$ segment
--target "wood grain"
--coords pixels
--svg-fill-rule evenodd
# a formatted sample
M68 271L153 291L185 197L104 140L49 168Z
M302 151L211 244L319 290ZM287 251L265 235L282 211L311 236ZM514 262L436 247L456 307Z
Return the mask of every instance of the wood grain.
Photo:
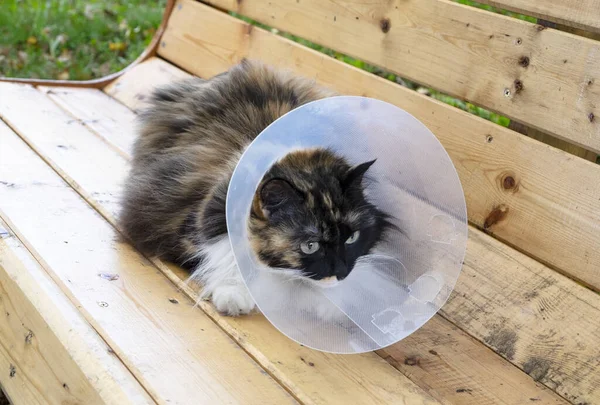
M302 347L287 338L274 329L266 320L251 321L252 328L235 328L231 326L231 318L220 317L208 303L200 303L201 308L227 333L297 398L304 403L329 404L356 402L361 403L387 404L397 402L401 403L430 404L437 403L391 366L373 353L354 356L331 356ZM10 110L0 106L0 115L14 126L22 137L59 173L105 217L114 225L118 208L107 195L117 196L127 171L127 162L119 153L100 140L78 121L55 105L43 94L32 88L12 85L12 89L0 89L3 95L13 91L26 93L14 99L28 100L21 103L12 103ZM192 352L197 339L214 339L212 330L202 326L206 331L198 332L201 328L193 324L191 318L187 318L187 330L177 341L177 345L189 345ZM222 361L206 358L216 367L236 375L245 374L224 349L207 349L220 358L227 357ZM34 131L28 125L29 121L44 122L48 129L51 124L55 132ZM261 400L257 394L246 386L239 386L235 391L244 392L253 401ZM68 135L70 148L57 148L55 144L65 142L56 134ZM172 370L173 378L181 378L181 373L188 373L180 364L174 364L179 370ZM147 367L161 367L159 359L151 359ZM124 350L122 355L126 361L134 354L128 350ZM26 107L34 104L40 106L35 112ZM274 397L267 403L279 403L280 399ZM157 317L164 309L159 308L153 311ZM189 301L176 298L181 302L176 308L181 308L181 303ZM309 359L320 367L310 366ZM152 388L157 383L153 381L148 383ZM153 267L153 275L159 272ZM73 125L79 125L72 131Z
M4 222L0 221L0 370L0 382L13 404L81 403L90 404L155 404L117 357L110 353L110 349L48 277L10 230Z
M569 26L585 29L594 32L600 32L600 1L596 0L480 0L479 2L500 8L563 24Z
M209 4L239 13L268 25L379 66L407 78L476 104L504 114L521 122L596 152L600 152L600 117L600 85L600 43L512 18L444 0L376 0L372 1L306 0L288 0L273 2L266 0L209 0ZM177 2L162 41L168 43L168 31L175 29L193 35L203 27L199 23L190 28L189 0ZM161 46L157 52L170 60L172 53ZM210 43L204 50L218 52L220 48ZM190 58L190 62L200 65L198 60Z
M126 105L131 109L137 112L146 105L146 100L149 95L147 89L168 83L176 79L180 79L188 76L186 73L170 64L164 62L160 59L156 57L152 57L145 62L138 65L134 68L136 79L134 80L133 75L128 75L128 80L115 80L103 89L105 92L115 99ZM151 82L147 80L151 78Z
M504 244L479 231L472 229L469 236L468 251L460 278L451 297L440 312L447 319L496 351L526 372L536 381L542 383L573 403L593 404L600 403L600 348L597 343L600 339L600 296L526 256L520 254Z
M465 334L455 328L449 333L454 343L454 351L441 350L447 357L432 358L428 379L403 371L417 384L442 403L465 403L480 404L483 397L490 403L519 405L530 398L536 398L545 403L564 403L560 398L533 381L527 376L481 344L467 338ZM203 309L212 316L219 325L242 342L255 358L262 358L274 375L291 380L290 384L306 387L310 384L317 384L316 380L300 377L300 383L294 381L299 379L298 374L301 370L305 370L319 380L334 381L338 380L340 371L336 364L339 356L321 356L310 350L305 349L301 351L273 329L263 316L258 316L236 319L220 317L209 304L203 304ZM422 342L418 348L426 351L440 349L434 341L420 336L439 336L437 330L440 322L444 325L448 323L440 320L423 327L422 331L417 332L412 340L400 343L397 347L411 348L416 340ZM312 387L318 402L328 403L332 401L330 395L340 400L352 401L357 399L356 392L349 395L342 384L334 384L318 390ZM155 264L176 283L192 297L196 297L196 292L182 282L188 274L177 267L156 260ZM369 381L372 377L366 376L365 371L372 373L372 357L362 356L346 366L352 369L352 379L360 381ZM477 348L478 357L468 358L458 354ZM490 373L498 375L495 379L488 379L489 375L470 372L486 368ZM99 202L92 199L90 203L101 212L107 211ZM478 394L470 395L460 395L462 387L467 387ZM504 386L510 386L513 391L510 396L503 394ZM109 111L111 108L99 108L97 119L102 120L102 111ZM97 149L96 154L104 155L113 152L105 148L101 151ZM76 102L66 97L58 101L62 104ZM92 195L94 184L86 183L86 188L91 188L87 195ZM153 83L152 76L143 76L144 82ZM366 396L361 401L373 402L372 398ZM110 221L115 223L110 214L106 214ZM370 384L369 392L377 386ZM155 74L160 75L160 71L157 67ZM279 336L275 345L274 336ZM151 71L144 69L145 75ZM291 350L281 350L287 346ZM410 353L416 353L414 347ZM394 355L399 351L389 352ZM140 76L134 72L139 81ZM452 366L455 361L460 364Z
M41 87L40 89L60 105L68 109L80 122L100 135L102 139L108 143L123 155L126 156L132 151L126 148L130 148L135 137L135 117L132 117L128 108L118 103L107 103L106 99L110 97L97 89L85 88L57 88ZM100 107L109 109L102 112L103 119L99 121L98 116ZM61 104L59 101L67 97L71 102L67 104Z
M440 316L435 316L423 327L399 343L380 351L380 355L436 397L448 404L510 404L521 405L529 403L542 404L564 404L569 403L529 378L523 378L523 372L451 323Z
M293 399L204 314L144 258L120 240L113 228L103 219L17 136L4 125L0 127L0 215L84 316L155 400L159 403L213 404L219 402L263 404L268 401L279 403L293 403ZM46 138L50 136L49 123L29 115L29 120L39 124L35 136ZM39 107L32 111L43 111L43 104L27 103ZM104 172L110 167L97 166ZM53 147L59 154L64 149Z
M207 78L226 70L244 57L257 59L311 78L341 93L374 97L399 106L419 119L435 134L451 156L465 190L469 219L474 224L490 233L534 257L600 290L600 275L596 263L600 262L600 181L600 167L424 96L328 57L195 2L186 0L182 4L186 12L176 11L163 39L162 54L168 59L199 76ZM488 220L497 208L505 206L509 210L503 220L493 224Z

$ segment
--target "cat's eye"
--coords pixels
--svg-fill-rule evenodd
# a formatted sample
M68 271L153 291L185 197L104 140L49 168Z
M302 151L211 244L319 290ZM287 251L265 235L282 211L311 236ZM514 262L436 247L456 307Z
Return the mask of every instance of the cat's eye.
M355 243L358 239L360 235L360 231L357 230L347 239L345 243L347 244L351 244Z
M308 254L313 254L317 252L319 250L320 246L318 242L305 242L300 245L300 247L303 253Z

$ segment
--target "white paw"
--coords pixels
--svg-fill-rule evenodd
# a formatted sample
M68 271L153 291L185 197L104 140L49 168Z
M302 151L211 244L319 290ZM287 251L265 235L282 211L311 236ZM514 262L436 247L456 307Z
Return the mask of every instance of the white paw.
M245 285L241 284L236 284L234 285L224 285L216 287L213 291L211 300L218 311L224 315L235 316L247 314L254 310L255 304Z

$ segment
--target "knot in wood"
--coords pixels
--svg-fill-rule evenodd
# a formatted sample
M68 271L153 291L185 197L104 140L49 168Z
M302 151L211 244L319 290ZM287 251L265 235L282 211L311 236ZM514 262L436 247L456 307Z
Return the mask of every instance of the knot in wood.
M523 83L521 80L517 79L514 82L515 89L515 93L518 93L522 91L524 87Z
M515 178L509 175L505 177L504 178L502 184L504 189L505 189L509 190L514 188L516 184Z
M524 67L528 67L530 63L530 58L526 56L521 56L518 62L520 66Z
M389 18L382 18L384 19L380 20L380 27L383 33L388 33L391 27L391 22Z
M508 206L501 204L493 209L489 214L485 220L483 226L484 230L488 230L494 225L503 220L506 216L509 210Z

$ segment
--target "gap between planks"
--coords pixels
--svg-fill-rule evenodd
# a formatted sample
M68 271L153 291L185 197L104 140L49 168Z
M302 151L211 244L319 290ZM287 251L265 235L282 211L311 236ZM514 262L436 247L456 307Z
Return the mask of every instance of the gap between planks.
M600 33L600 20L599 16L600 4L600 0L479 0L480 3L488 4L498 8L507 10L551 21L597 33Z

